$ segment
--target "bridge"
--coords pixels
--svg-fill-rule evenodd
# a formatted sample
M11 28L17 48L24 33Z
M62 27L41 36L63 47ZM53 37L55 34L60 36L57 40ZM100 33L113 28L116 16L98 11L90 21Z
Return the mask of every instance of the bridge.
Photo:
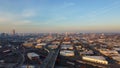
M60 45L56 50L51 50L46 58L40 66L40 68L54 68L55 62L59 53L60 49Z

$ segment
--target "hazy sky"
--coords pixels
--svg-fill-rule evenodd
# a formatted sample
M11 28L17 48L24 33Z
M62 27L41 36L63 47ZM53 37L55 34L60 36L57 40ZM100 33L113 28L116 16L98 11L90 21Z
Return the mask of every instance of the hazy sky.
M120 0L0 0L0 32L9 32L13 29L17 30L15 31L18 32L79 32L100 32L118 32L120 29Z

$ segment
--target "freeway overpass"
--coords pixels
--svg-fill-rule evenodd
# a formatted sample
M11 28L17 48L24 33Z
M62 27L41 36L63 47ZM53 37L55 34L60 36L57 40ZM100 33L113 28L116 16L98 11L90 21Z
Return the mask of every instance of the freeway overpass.
M60 50L60 46L55 50L50 51L50 52L46 58L40 66L40 68L54 68L55 62Z

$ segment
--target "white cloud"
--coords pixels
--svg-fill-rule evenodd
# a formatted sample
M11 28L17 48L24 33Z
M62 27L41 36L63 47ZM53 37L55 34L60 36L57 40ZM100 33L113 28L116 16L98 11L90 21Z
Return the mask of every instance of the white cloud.
M43 23L44 24L48 25L61 23L62 22L60 21L67 20L67 17L63 16L57 16L59 17L52 18L48 20Z
M14 17L16 20L16 15L12 13L6 12L0 12L0 24L4 24L12 21L13 19L14 21Z
M36 15L36 11L31 9L32 10L28 9L30 10L27 9L25 10L21 11L23 12L18 13L8 12L0 11L0 24L7 24L18 25L22 25L26 24L31 23L31 20L25 18L30 18L35 16Z
M69 3L63 3L67 6L74 6L76 4L71 2Z
M75 5L75 3L71 2L64 2L62 6L62 8L67 8Z
M36 12L37 13L35 10L31 9L25 9L24 11L23 9L22 16L25 17L31 17L36 16Z
M116 2L111 3L113 4L107 5L97 10L93 10L92 12L87 15L87 17L90 17L88 18L93 19L100 15L105 15L111 11L115 9L120 7L119 3L120 5L120 1L114 1Z
M16 21L11 24L15 25L25 25L33 23L29 20L23 20L21 21Z
M7 22L10 20L5 18L0 17L0 23Z

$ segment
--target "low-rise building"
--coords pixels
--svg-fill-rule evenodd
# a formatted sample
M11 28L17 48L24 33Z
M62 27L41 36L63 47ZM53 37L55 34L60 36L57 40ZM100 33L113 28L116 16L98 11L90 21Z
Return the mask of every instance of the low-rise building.
M2 48L1 44L0 47L1 48Z
M80 55L93 55L95 53L91 50L86 51L80 52Z
M21 68L37 68L33 65L22 65Z
M39 55L33 52L29 53L27 53L28 58L31 60L38 60L39 59Z
M71 42L69 40L68 42L64 41L63 44L71 44Z
M119 65L120 63L120 56L113 56L112 59L115 60Z
M44 46L38 45L36 45L35 48L42 48Z
M58 48L58 45L48 45L48 48L54 49Z
M61 43L59 41L56 41L52 42L52 44L59 45Z
M61 49L66 49L64 50L68 49L73 50L73 46L71 45L61 45Z
M112 56L120 54L115 50L103 49L99 49L99 52L106 56Z
M45 46L47 44L45 43L40 43L38 44L37 45Z
M37 43L41 43L42 39L37 39L36 43L37 41Z
M73 43L79 43L79 41L78 40L74 40Z
M66 50L61 50L60 53L60 55L65 56L74 56L74 51Z
M112 48L115 50L120 52L120 48Z
M34 46L32 42L28 42L30 43L24 43L23 46L28 47L33 47Z
M37 48L41 48L47 44L45 43L39 43L34 47Z
M108 63L108 61L102 56L83 56L82 58L83 60L96 63L103 64L107 65Z

